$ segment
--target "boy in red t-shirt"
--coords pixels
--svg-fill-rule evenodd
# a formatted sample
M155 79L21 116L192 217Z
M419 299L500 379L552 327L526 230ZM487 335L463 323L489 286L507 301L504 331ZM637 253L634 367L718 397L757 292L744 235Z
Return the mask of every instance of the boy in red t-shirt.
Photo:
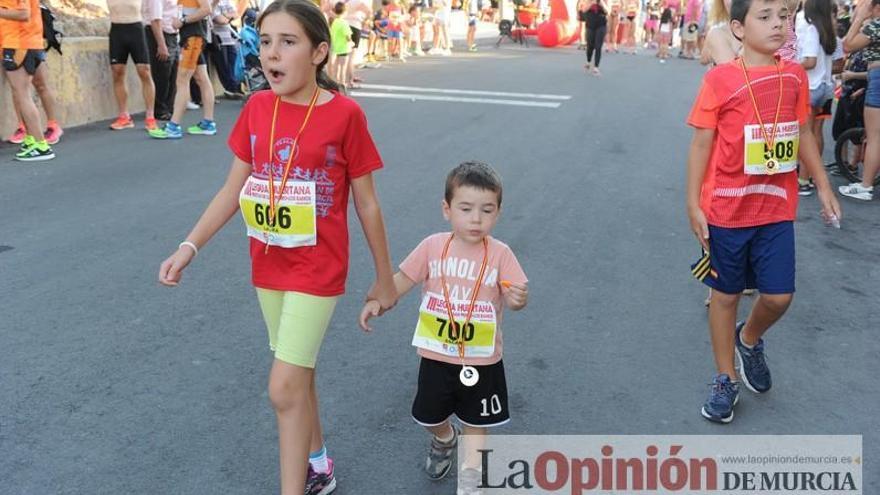
M451 232L436 233L423 240L400 265L400 271L393 277L400 298L418 284L422 286L422 301L412 342L421 357L417 391L412 408L413 419L432 433L432 441L425 467L428 477L435 481L443 478L452 468L452 456L458 442L459 428L450 421L454 414L463 425L466 452L459 477L459 487L475 487L480 479L481 458L477 453L489 428L507 423L509 419L506 382L502 357L502 319L504 306L515 311L525 308L528 298L527 278L510 247L490 235L500 215L502 188L500 177L489 165L477 162L465 162L451 171L447 177L443 213L451 225ZM370 300L365 304L360 317L360 325L367 331L369 318L380 314L378 302Z
M687 122L695 128L688 161L687 206L691 227L707 255L694 266L694 274L714 290L709 311L710 334L718 373L713 380L711 393L700 413L711 422L729 423L740 392L733 359L736 355L741 380L749 390L759 394L771 389L770 373L765 361L762 335L786 312L795 290L794 223L798 201L797 160L814 176L825 221L839 225L841 213L820 159L815 139L806 124L809 110L808 78L802 66L773 56L785 40L789 11L783 0L733 0L731 7L731 31L743 44L742 57L713 68L706 75ZM739 294L746 288L757 288L760 294L746 322L736 322Z

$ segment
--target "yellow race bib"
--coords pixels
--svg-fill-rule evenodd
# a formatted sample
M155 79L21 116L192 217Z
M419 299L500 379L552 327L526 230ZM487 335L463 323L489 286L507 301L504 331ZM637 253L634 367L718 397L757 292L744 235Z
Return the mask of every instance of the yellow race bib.
M765 134L761 130L761 125L748 125L744 127L744 140L745 144L744 161L744 173L748 175L770 175L778 173L788 173L796 170L798 153L800 128L799 123L795 122L782 122L778 124L775 139L772 148L765 141L764 134L768 136L772 135L772 124L765 125Z
M466 319L470 301L452 301L453 312L456 322L455 327L450 324L445 302L443 296L428 291L423 297L418 321L413 338L412 345L426 350L453 357L459 356L455 329L460 328ZM494 353L497 324L495 308L489 301L476 301L470 322L462 328L465 346L465 358L491 357Z
M269 245L290 248L317 245L316 223L316 182L304 181L288 181L280 200L276 204L277 213L274 220L269 213L269 181L250 176L239 195L240 207L247 229L247 235ZM275 181L276 194L281 185L281 181Z

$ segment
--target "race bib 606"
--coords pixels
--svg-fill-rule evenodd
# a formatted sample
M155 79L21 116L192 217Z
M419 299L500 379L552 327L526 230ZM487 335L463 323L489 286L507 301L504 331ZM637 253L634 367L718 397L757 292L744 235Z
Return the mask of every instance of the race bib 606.
M274 217L270 214L269 197L269 184L267 180L250 177L240 193L240 207L247 229L247 235L270 245L288 248L317 245L316 224L316 188L314 182L302 181L288 181L280 201L275 202L277 213ZM280 189L281 181L275 181L276 195Z

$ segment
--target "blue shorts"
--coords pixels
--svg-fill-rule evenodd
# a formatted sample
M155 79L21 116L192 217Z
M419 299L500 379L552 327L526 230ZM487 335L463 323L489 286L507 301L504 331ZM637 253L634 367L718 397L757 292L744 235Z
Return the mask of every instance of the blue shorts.
M747 288L756 288L763 294L790 294L795 292L795 242L793 222L786 221L757 227L737 228L723 228L710 225L709 230L710 263L714 273L702 279L704 283L714 289L727 294L738 294Z
M868 71L868 80L865 101L865 106L875 108L880 108L880 68L875 68Z

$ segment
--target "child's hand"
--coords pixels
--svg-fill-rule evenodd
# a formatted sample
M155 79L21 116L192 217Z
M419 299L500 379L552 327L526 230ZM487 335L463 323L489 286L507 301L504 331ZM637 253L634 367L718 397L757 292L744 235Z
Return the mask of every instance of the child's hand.
M817 189L819 200L822 206L821 215L826 223L833 224L839 228L840 223L839 223L842 218L842 212L841 207L836 196L827 185L827 181L825 181L826 186L822 187L817 186Z
M363 331L371 333L372 329L368 324L369 319L380 315L381 306L377 300L368 300L365 304L361 312L359 319L359 324Z
M381 316L385 312L393 308L397 304L398 294L392 279L385 283L376 282L369 291L367 296L367 300L375 300L381 305L377 316Z
M508 307L514 310L519 310L526 306L528 299L528 288L526 283L514 283L506 281L501 281L499 284L502 294Z
M709 233L707 221L704 212L698 207L688 209L688 214L692 231L697 238L704 250L709 251L708 241L709 237Z
M182 246L173 254L160 265L159 277L159 281L162 285L169 286L177 286L181 278L182 272L195 256L194 251L186 246Z

